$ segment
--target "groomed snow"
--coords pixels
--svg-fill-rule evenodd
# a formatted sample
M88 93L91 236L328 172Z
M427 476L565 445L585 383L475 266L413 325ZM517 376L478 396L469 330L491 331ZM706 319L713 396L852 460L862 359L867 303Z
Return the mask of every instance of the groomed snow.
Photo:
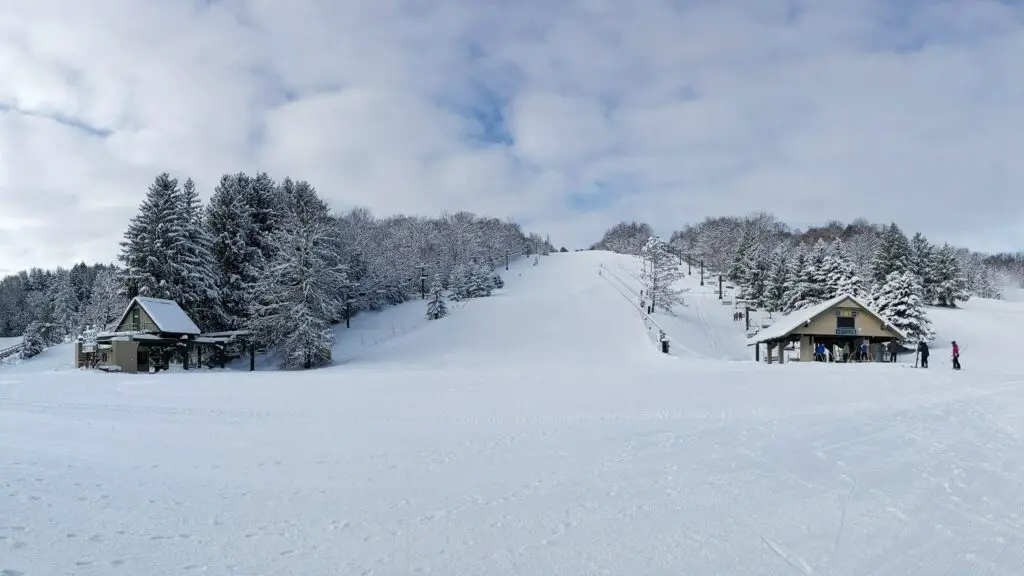
M713 296L692 295L671 337L693 348L712 336L719 341L691 355L658 353L636 309L597 270L636 264L623 256L585 252L549 256L536 267L519 265L507 275L508 287L487 299L471 301L443 320L411 325L420 301L363 318L363 336L410 322L373 345L351 344L361 326L354 319L345 360L336 367L304 373L195 372L128 376L57 369L58 358L42 357L0 370L0 575L127 574L304 575L323 574L554 575L639 574L829 575L1019 574L1024 563L1024 378L1012 363L995 361L1010 348L1022 305L979 300L932 316L942 338L953 332L964 348L964 371L943 368L938 342L931 370L917 370L898 364L774 366L716 359L744 340L743 328ZM698 308L705 322L689 322Z

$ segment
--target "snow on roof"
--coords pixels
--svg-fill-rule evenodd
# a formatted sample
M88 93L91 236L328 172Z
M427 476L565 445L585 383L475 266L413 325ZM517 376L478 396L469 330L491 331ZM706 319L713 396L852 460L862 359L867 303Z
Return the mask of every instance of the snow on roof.
M898 335L901 339L906 339L906 335L900 330L884 320L883 316L860 299L848 294L843 294L831 299L809 307L795 311L781 317L772 325L747 339L747 346L784 337L791 332L842 302L848 299L857 304L866 311L885 323L886 327Z
M196 335L200 334L200 330L175 301L163 299L138 296L133 299L117 324L120 325L128 314L132 306L137 302L162 332L180 334Z

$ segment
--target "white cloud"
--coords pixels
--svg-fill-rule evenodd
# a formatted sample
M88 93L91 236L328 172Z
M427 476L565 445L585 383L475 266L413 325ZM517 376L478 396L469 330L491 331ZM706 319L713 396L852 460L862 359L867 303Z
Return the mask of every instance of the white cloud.
M356 0L180 0L6 0L0 17L0 269L71 264L74 259L112 261L128 218L158 171L195 178L206 195L225 172L260 170L309 180L339 209L363 204L379 212L434 213L464 209L517 218L567 247L585 246L618 219L646 219L664 232L706 216L768 210L796 225L862 216L984 249L1020 249L1024 202L1019 201L1024 168L1016 152L1024 124L1024 12L1008 3L980 0L899 3L871 0L783 2L683 0L537 2Z

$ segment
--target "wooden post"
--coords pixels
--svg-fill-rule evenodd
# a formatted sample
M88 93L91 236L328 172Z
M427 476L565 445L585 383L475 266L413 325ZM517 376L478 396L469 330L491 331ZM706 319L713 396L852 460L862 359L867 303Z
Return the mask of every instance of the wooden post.
M250 356L250 371L255 371L255 345L251 343L249 348Z
M189 370L190 350L190 346L186 343L184 347L183 366L183 370Z
M197 346L196 350L197 354L197 367L201 367L202 365L202 348L201 346Z
M760 344L758 343L756 344L755 345L755 361L760 362Z

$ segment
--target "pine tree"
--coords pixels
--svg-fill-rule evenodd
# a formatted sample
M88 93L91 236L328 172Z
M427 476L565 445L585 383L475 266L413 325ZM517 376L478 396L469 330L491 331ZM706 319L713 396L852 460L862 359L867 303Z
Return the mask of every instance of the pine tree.
M930 275L934 282L933 288L934 302L940 306L949 307L955 307L957 301L967 301L970 296L967 279L963 272L958 258L955 249L946 243L936 254L933 263L933 267Z
M753 244L745 250L745 255L743 261L738 268L740 276L738 282L740 289L740 298L752 301L756 307L764 307L767 301L766 292L769 281L769 269L770 265L769 256L762 244Z
M806 256L802 258L803 268L792 270L792 275L787 287L783 310L788 313L814 305L832 297L828 294L825 279L825 263L828 252L828 245L819 239Z
M787 253L787 248L783 245L779 245L772 254L770 258L770 268L764 294L764 306L770 312L782 311L786 292L786 285L790 276L789 263Z
M123 280L124 293L128 299L141 295L178 301L181 296L179 282L185 275L179 263L178 255L183 249L185 242L185 215L181 208L181 193L177 180L164 173L159 175L150 187L138 213L132 219L121 243L122 250L119 259L125 266Z
M97 273L91 292L91 296L85 308L83 319L83 325L90 327L94 327L101 331L108 330L113 322L117 321L127 308L128 300L122 295L119 273L116 269L105 269Z
M924 310L920 284L916 275L908 271L892 272L872 297L872 306L884 319L903 332L907 337L906 344L916 344L923 341L931 341L935 336Z
M426 320L433 320L445 317L448 313L448 309L441 280L440 275L436 274L432 282L430 292L430 298L427 305Z
M730 281L738 283L743 283L747 275L747 268L751 263L751 259L747 256L755 245L754 238L747 230L743 230L739 245L727 273L727 277Z
M787 278L783 286L783 296L781 300L781 311L787 314L797 310L799 305L804 301L807 290L806 283L803 273L808 262L807 247L802 244L793 248L788 264Z
M822 264L820 277L825 287L825 299L836 297L843 294L858 297L864 294L861 280L856 273L854 263L848 255L845 245L840 239L836 239L831 244Z
M48 343L43 333L43 329L38 321L32 321L26 328L23 335L23 344L19 354L20 359L28 359L37 355L43 351Z
M269 261L256 288L250 325L257 341L266 344L280 355L283 368L310 368L326 364L330 361L334 338L331 322L343 305L339 300L347 281L345 270L332 247L336 245L337 229L327 207L306 182L286 183L290 188L280 226L272 235L274 257Z
M657 237L652 237L641 251L641 256L646 262L645 269L642 278L644 285L644 292L655 307L671 312L673 307L683 303L683 291L675 287L676 282L685 275L678 265L678 258L669 251L668 245Z
M248 229L247 245L258 250L264 262L270 260L273 256L276 248L272 239L273 234L281 224L282 214L288 210L285 206L287 194L282 194L294 184L290 181L284 183L280 186L276 185L273 179L265 173L260 172L245 185L242 190L251 225Z
M259 238L262 233L255 230L252 210L247 202L247 190L251 184L251 179L243 173L222 176L207 206L204 219L205 228L211 242L210 250L224 317L224 327L229 330L237 330L246 325L259 272L264 266L263 254L258 246L250 245L250 239Z
M910 241L910 264L909 271L917 276L922 286L923 294L923 299L926 304L934 303L936 299L935 288L936 281L935 272L936 265L934 248L924 235L918 231Z
M459 302L472 297L472 276L468 267L464 264L459 264L454 267L449 277L448 284L449 291L453 300Z
M468 281L468 285L466 291L466 296L472 298L487 297L491 295L494 288L493 275L491 270L485 265L474 264L466 266Z
M879 238L872 264L872 280L875 285L882 285L892 272L906 272L911 271L911 249L909 241L902 231L895 223L891 223L889 227L883 231Z
M69 271L60 269L57 274L57 278L52 290L53 305L54 313L53 320L58 337L62 339L66 336L74 336L80 326L81 316L81 304L78 300L78 296L74 286Z
M182 241L180 251L175 255L182 277L175 280L179 286L179 304L197 324L203 330L226 327L227 322L220 300L220 295L212 250L213 242L203 222L204 212L193 182L190 178L183 186L180 198L182 215Z

